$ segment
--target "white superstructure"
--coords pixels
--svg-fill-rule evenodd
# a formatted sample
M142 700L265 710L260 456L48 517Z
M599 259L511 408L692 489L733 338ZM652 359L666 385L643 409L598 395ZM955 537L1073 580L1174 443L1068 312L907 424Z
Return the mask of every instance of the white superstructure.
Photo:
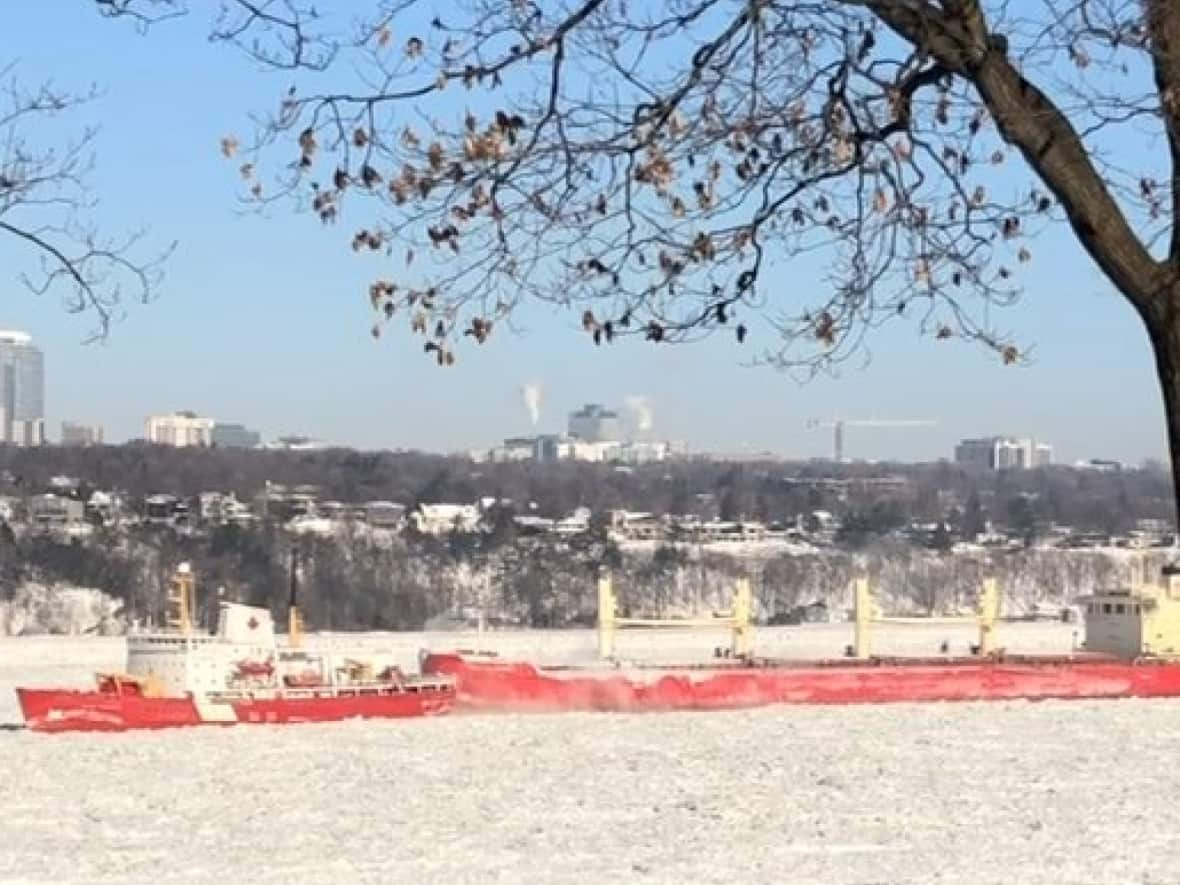
M206 698L244 692L264 695L310 687L334 689L360 685L388 684L402 680L392 654L368 649L304 649L301 620L295 607L284 643L278 642L273 617L267 608L221 601L216 631L212 635L195 630L195 584L189 564L181 563L172 579L169 596L170 612L166 629L132 632L127 635L126 675L141 682L147 696Z
M127 674L147 679L163 696L175 696L190 692L197 694L227 690L244 681L265 676L277 668L277 655L273 618L267 609L223 601L220 611L217 632L212 635L170 632L130 633L127 638Z

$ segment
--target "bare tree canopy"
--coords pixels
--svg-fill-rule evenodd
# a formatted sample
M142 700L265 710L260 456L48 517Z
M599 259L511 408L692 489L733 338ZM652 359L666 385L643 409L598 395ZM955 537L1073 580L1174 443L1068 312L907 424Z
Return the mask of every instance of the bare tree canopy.
M1134 288L1156 263L1150 247L1171 226L1171 200L1157 170L1125 170L1089 157L1121 125L1165 127L1166 117L1152 74L1151 5L1134 2L939 3L688 0L649 5L602 0L540 5L475 0L427 22L414 3L376 4L371 18L336 32L298 3L224 3L216 31L270 64L292 67L356 66L364 73L348 89L289 94L246 151L269 148L281 181L260 181L256 156L244 168L260 200L296 190L326 222L339 220L346 201L367 197L383 204L383 223L350 232L358 249L393 249L401 267L375 282L371 295L382 314L404 312L444 358L456 333L480 339L528 298L555 301L584 309L586 329L602 343L627 330L668 341L752 315L769 316L782 337L770 356L780 364L826 365L855 351L865 330L889 317L913 314L933 335L977 337L1013 361L1019 354L988 322L987 305L1012 300L1021 264L1033 258L1029 237L1053 219L1068 219L1115 285ZM794 292L771 268L820 249L830 255L830 283L819 293ZM1008 171L1014 147L1028 162Z
M995 326L992 306L1012 302L1039 230L1063 223L1146 324L1163 384L1174 464L1180 465L1180 324L1176 319L1180 238L1173 221L1180 194L1180 5L1170 0L611 0L464 0L432 7L409 0L372 0L361 20L344 21L296 0L222 0L212 36L236 44L266 66L306 70L252 138L225 138L223 152L238 159L252 199L265 203L293 195L327 223L343 223L360 200L375 204L346 230L356 250L391 256L368 292L380 323L405 322L443 365L466 336L482 343L527 302L544 301L574 307L596 345L630 333L661 343L724 329L775 365L822 370L859 351L866 332L891 318L911 318L930 336L980 341L1011 363L1023 357L1019 345ZM791 261L821 255L828 280L815 292L791 283ZM141 0L151 12L178 12L179 2ZM109 7L134 7L136 0L108 0Z
M86 180L93 166L92 150L97 131L87 127L62 140L58 119L93 101L97 92L69 93L47 83L31 88L23 86L13 64L0 67L0 234L19 245L18 255L28 254L29 262L19 276L34 294L60 292L67 310L90 317L95 337L102 337L127 297L144 302L152 297L160 280L162 264L169 251L144 259L138 258L140 234L136 232L119 236L103 234L89 218L96 204Z

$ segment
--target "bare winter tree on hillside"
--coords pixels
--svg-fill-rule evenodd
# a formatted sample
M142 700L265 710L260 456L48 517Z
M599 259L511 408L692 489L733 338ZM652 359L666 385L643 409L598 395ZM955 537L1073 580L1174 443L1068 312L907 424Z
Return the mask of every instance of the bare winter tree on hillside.
M0 66L0 237L16 247L13 254L28 261L17 265L20 279L34 294L60 293L68 311L89 316L94 326L93 335L101 337L126 300L148 301L159 283L163 254L143 259L138 255L139 234L112 236L101 232L89 218L96 204L88 183L96 129L84 128L71 135L63 133L63 120L95 100L96 92L69 93L47 83L29 89L17 78L14 65Z
M721 328L774 365L816 372L862 352L865 333L891 318L909 318L933 338L981 341L1008 364L1023 359L1022 347L995 324L993 307L1013 300L1038 230L1064 224L1146 324L1163 389L1174 465L1180 468L1180 242L1173 219L1180 194L1180 4L1165 0L676 0L642 4L624 0L463 0L431 12L411 0L373 2L368 19L343 28L296 0L223 0L214 35L273 67L329 69L333 85L320 91L292 88L252 142L225 139L255 200L266 202L295 193L325 222L346 223L354 250L389 255L368 291L380 323L404 322L439 363L450 365L460 340L486 341L531 300L574 307L589 338L602 347L629 333L656 342L684 341ZM823 287L803 292L791 282L790 263L814 253L828 270ZM380 211L357 214L366 199Z

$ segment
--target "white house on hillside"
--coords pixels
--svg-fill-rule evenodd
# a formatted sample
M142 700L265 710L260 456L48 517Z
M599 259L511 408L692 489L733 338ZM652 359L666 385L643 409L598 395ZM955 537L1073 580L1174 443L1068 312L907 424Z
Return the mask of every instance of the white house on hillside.
M470 532L477 530L481 516L478 506L473 504L421 504L413 512L410 517L416 529L424 534L445 535L453 531Z

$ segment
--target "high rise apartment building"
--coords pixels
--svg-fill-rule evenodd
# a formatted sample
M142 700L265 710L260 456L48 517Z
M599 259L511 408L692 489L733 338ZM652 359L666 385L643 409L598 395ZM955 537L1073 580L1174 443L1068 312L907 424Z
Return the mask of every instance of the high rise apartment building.
M43 353L33 344L31 336L22 332L0 330L0 442L23 446L36 446L45 443L44 376Z

